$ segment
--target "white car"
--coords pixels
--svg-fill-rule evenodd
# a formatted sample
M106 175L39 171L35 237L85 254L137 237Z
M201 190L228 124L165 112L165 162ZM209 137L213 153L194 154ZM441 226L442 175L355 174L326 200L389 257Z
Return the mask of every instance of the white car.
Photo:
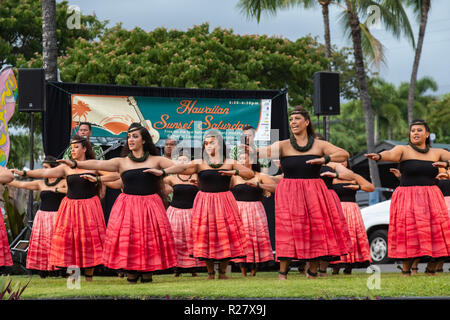
M391 261L388 257L388 236L389 216L390 204L391 200L387 200L361 209L362 216L366 230L370 247L371 256L374 263L382 264Z

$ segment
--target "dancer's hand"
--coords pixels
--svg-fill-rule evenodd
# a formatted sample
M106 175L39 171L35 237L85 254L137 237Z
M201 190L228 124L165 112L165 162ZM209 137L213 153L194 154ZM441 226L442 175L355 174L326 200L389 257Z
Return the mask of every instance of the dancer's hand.
M342 187L344 188L354 190L360 190L361 188L362 187L358 184L349 184L351 185L346 185Z
M64 164L70 167L73 167L75 164L75 162L71 160L67 159L59 159L56 161L62 164Z
M375 153L371 153L367 154L364 154L365 157L372 160L377 161L378 161L382 158L381 157L379 154Z
M325 158L321 157L319 158L317 158L306 161L307 164L317 165L321 165L325 163Z
M24 174L24 170L12 169L10 169L10 172L13 174L20 175L18 176L23 176Z
M335 172L328 171L321 173L320 176L323 177L335 178L337 177L337 173Z
M90 181L91 182L95 183L97 182L97 178L91 175L87 174L82 174L84 175L80 175L80 177Z
M396 178L400 179L401 177L401 173L398 169L394 168L390 168L390 170L389 171L394 174Z
M437 179L442 180L450 179L449 173L447 172L443 172L439 173L436 177Z
M234 176L236 174L236 170L219 170L218 172L222 175L230 176Z
M163 171L158 169L151 168L149 169L143 170L143 172L150 173L156 176L162 176L164 172Z
M434 162L432 165L435 167L439 168L443 168L447 169L448 167L448 162L444 161L436 161L438 162Z

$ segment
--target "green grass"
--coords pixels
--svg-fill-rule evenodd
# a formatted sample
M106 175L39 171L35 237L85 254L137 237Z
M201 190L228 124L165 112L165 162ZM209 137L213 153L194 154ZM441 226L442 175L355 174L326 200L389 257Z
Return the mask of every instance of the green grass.
M369 290L366 285L371 274L355 273L349 276L345 275L331 276L314 280L308 279L294 271L290 271L287 281L278 281L276 272L259 272L256 277L241 278L240 273L233 273L230 280L217 280L207 281L205 272L194 279L189 273L176 278L171 275L154 275L152 283L139 283L135 285L129 284L126 280L115 277L94 277L94 281L90 283L81 278L81 289L67 289L67 279L59 278L50 278L42 279L37 276L33 276L29 285L20 299L79 298L121 298L142 299L155 298L188 299L253 298L281 298L332 299L341 298L364 299L373 299L387 297L425 297L429 296L450 297L450 273L444 273L433 277L422 274L410 277L403 277L398 273L381 273L380 289ZM29 278L25 276L12 276L13 283L18 282L25 284Z

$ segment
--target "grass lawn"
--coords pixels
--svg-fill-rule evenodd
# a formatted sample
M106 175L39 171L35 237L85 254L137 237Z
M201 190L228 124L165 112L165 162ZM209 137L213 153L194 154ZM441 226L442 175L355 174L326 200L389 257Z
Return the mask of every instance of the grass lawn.
M290 271L287 281L279 281L277 272L259 272L256 277L241 278L240 273L232 273L230 280L217 280L206 281L206 273L199 273L198 277L193 278L190 274L183 274L179 278L175 278L171 275L154 275L152 283L129 284L124 278L96 276L93 282L89 283L82 276L80 289L67 289L67 279L59 278L50 278L42 279L37 276L33 276L29 285L24 292L20 299L77 298L124 298L139 299L154 298L187 299L278 298L335 299L339 298L372 299L387 297L441 297L450 298L450 273L439 274L433 277L422 274L409 277L403 277L398 273L380 273L380 289L368 290L367 283L371 275L361 272L350 275L330 276L313 280L307 278L294 271ZM11 276L13 283L19 282L25 284L30 277L25 276Z

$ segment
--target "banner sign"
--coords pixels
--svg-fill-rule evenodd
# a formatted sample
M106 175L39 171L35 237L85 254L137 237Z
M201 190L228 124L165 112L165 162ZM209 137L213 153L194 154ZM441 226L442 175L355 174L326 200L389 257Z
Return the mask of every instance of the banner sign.
M4 167L6 166L8 161L10 148L10 142L8 130L8 122L12 117L15 111L15 102L17 94L17 90L18 86L12 69L8 67L4 69L0 72L0 165Z
M73 94L72 99L72 135L80 122L91 122L93 129L92 137L112 137L121 138L126 137L126 130L132 122L139 122L149 130L154 142L172 137L195 140L201 140L205 132L212 129L220 131L227 140L231 139L238 140L242 132L242 128L247 125L253 126L256 130L256 140L265 141L270 141L271 115L271 99L224 99L202 98L178 98L118 96L106 96Z

